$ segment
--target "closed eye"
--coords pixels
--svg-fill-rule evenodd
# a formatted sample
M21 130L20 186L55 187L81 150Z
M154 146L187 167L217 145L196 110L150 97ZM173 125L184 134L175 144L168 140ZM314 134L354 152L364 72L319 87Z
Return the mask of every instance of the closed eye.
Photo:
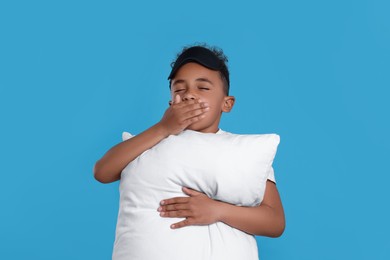
M205 90L209 90L211 88L201 86L199 87L198 88L198 89Z
M184 91L184 89L178 89L174 91L174 93L178 93L179 92Z

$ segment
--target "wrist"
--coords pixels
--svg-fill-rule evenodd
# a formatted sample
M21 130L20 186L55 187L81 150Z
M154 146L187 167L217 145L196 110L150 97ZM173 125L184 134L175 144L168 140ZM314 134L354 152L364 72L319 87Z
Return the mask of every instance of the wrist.
M159 122L153 126L153 127L159 136L161 136L162 139L167 137L172 134L169 131L168 127L167 127L163 124L161 122L161 121Z
M216 201L216 217L218 222L224 222L226 221L226 217L228 213L231 208L229 207L233 206L229 204L221 201Z

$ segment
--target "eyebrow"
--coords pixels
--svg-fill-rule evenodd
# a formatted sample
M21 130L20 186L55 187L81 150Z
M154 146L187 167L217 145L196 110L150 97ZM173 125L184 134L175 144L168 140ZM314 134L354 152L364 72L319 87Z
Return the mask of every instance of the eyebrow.
M214 85L213 82L206 78L198 78L194 81L205 82L206 82L212 85ZM179 80L175 80L172 85L180 84L181 83L185 83L186 81L182 79L177 79Z
M181 79L177 79L179 80L175 80L172 85L173 86L177 84L184 83L185 83L185 81Z
M196 80L196 81L205 82L209 83L209 84L213 85L213 82L206 78L199 78L197 79Z

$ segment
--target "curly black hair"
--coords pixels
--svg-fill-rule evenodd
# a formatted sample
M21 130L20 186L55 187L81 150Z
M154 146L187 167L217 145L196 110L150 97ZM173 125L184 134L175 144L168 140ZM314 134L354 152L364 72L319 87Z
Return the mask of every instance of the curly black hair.
M170 65L172 69L173 68L176 62L176 61L180 55L190 48L195 47L201 47L206 48L214 53L219 60L221 61L227 72L228 77L229 75L229 70L227 65L228 61L228 57L226 56L221 48L216 46L211 46L206 43L195 43L193 44L184 46L180 52L176 55L175 60L172 61ZM224 90L226 95L229 95L229 90L230 86L228 79L220 71L219 73L223 83ZM169 86L171 86L171 79L169 82Z

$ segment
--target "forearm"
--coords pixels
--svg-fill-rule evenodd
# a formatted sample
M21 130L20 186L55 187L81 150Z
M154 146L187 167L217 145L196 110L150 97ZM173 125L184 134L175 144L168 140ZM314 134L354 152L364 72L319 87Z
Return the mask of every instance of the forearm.
M97 180L103 183L108 183L116 181L120 179L121 172L128 164L145 151L149 149L165 138L169 135L158 123L150 128L138 135L130 139L120 143L110 149L101 159L97 161L94 167L94 175Z
M218 222L223 222L232 227L250 234L263 236L278 237L283 233L285 225L284 211L276 185L272 181L267 181L266 188L261 206L251 207L243 207L237 206L209 198L206 194L189 188L183 187L183 192L190 197L178 197L162 200L158 209L161 217L184 218L184 220L173 224L170 228L182 228L186 226L197 225L203 225L212 224Z
M104 183L112 182L120 179L121 171L125 168L127 164L134 160L138 156L158 143L163 139L172 134L178 134L188 127L189 125L202 119L209 109L208 104L195 100L181 101L179 95L175 95L175 100L165 112L163 118L155 125L138 135L111 148L101 159L97 161L94 167L94 175L97 180Z
M237 206L226 203L221 202L219 211L220 213L219 221L223 222L228 225L245 232L250 234L262 236L275 237L279 237L283 233L285 225L284 214L278 210L269 206L265 204L255 207L245 207Z

